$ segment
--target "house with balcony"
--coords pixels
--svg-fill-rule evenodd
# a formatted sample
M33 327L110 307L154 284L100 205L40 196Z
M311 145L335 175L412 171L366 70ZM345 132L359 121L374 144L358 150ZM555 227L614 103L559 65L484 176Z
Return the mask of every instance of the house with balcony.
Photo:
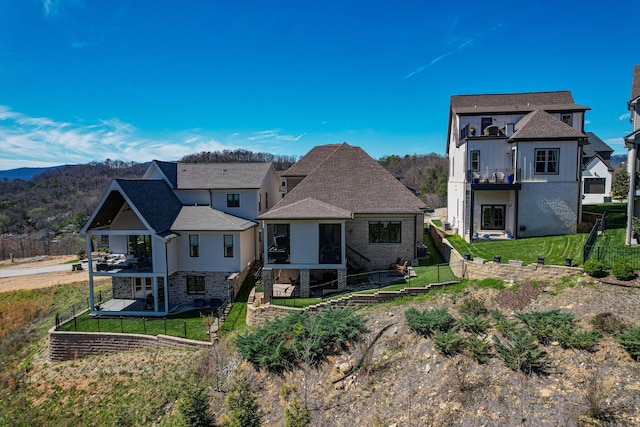
M398 258L405 261L415 259L423 242L424 212L426 205L376 161L360 148L343 143L316 146L280 176L288 192L270 211L258 216L264 227L264 261L263 276L266 298L272 296L274 284L288 284L299 292L299 296L308 297L312 292L313 288L331 282L339 290L346 289L347 268L369 271L381 269L387 270Z
M613 169L610 166L610 157L614 150L592 132L586 132L588 143L583 146L582 167L582 205L589 205L600 204L611 201L611 189Z
M449 159L448 200L447 224L450 228L466 240L529 237L575 233L581 213L581 191L582 147L588 141L584 131L585 112L590 109L575 103L569 91L506 94L456 95L451 97L448 127L447 152Z
M141 179L115 179L107 189L82 231L86 237L89 268L90 302L93 314L144 316L161 316L186 308L218 304L235 296L254 261L262 257L262 230L255 218L269 209L270 200L279 200L279 181L272 163L228 163L196 164L153 161ZM111 278L112 297L104 301L94 291L94 281L103 277Z
M632 79L631 98L626 104L631 114L630 120L632 124L632 132L624 137L625 145L628 150L628 157L627 166L630 177L636 177L640 170L640 160L638 150L638 146L640 143L640 65L635 65ZM628 197L628 218L626 234L626 244L631 246L632 240L632 225L633 217L640 217L640 199L637 197L640 193L638 186L638 180L631 179Z

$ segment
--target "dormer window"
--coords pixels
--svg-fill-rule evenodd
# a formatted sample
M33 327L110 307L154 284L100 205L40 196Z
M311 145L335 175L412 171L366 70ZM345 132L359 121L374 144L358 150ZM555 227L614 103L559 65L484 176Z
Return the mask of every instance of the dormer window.
M493 125L493 119L490 117L484 117L482 118L481 119L481 129L480 134L484 136L484 132L487 127Z
M561 116L561 121L566 124L570 126L572 126L573 116L571 113L562 113Z

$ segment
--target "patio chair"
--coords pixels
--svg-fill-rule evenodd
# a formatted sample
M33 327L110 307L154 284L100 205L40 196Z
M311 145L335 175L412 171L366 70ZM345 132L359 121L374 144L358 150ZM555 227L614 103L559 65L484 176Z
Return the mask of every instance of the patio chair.
M504 181L505 176L503 172L497 171L499 172L494 172L493 177L495 183L503 183Z

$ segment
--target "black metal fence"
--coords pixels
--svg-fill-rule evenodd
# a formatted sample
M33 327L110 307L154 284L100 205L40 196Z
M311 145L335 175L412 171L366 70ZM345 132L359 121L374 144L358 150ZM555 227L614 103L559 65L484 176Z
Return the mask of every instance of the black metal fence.
M604 268L609 269L618 261L628 262L635 270L640 270L640 246L612 246L603 244L602 236L607 229L616 228L622 228L626 227L626 213L621 211L605 211L601 219L597 219L583 248L583 263L592 258L603 263Z

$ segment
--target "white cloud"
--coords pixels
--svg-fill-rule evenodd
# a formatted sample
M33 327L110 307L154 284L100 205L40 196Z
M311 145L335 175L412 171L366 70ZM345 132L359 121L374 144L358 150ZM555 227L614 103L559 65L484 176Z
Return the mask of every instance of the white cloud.
M251 142L267 142L271 141L290 142L296 142L306 135L306 133L304 133L297 135L286 134L280 135L281 129L273 129L255 132L250 136L246 139Z
M621 115L618 118L619 121L624 121L622 120L629 119L631 117L631 113L629 112L626 113Z
M441 60L450 55L451 55L451 52L447 52L435 58L428 64L418 67L417 69L410 73L405 76L404 79L407 79L419 73L425 69L430 67Z
M185 155L203 151L213 151L236 148L235 146L223 144L199 131L185 132L156 139L146 135L132 125L115 118L101 121L88 125L56 121L49 118L27 116L0 104L0 139L3 143L0 153L0 170L4 170L29 166L49 166L65 164L79 164L110 159L127 161L144 162L155 159L168 160L176 160Z
M622 154L626 154L628 150L625 146L623 137L616 137L618 138L613 138L605 139L604 142L608 145L614 150L614 154L617 155Z

